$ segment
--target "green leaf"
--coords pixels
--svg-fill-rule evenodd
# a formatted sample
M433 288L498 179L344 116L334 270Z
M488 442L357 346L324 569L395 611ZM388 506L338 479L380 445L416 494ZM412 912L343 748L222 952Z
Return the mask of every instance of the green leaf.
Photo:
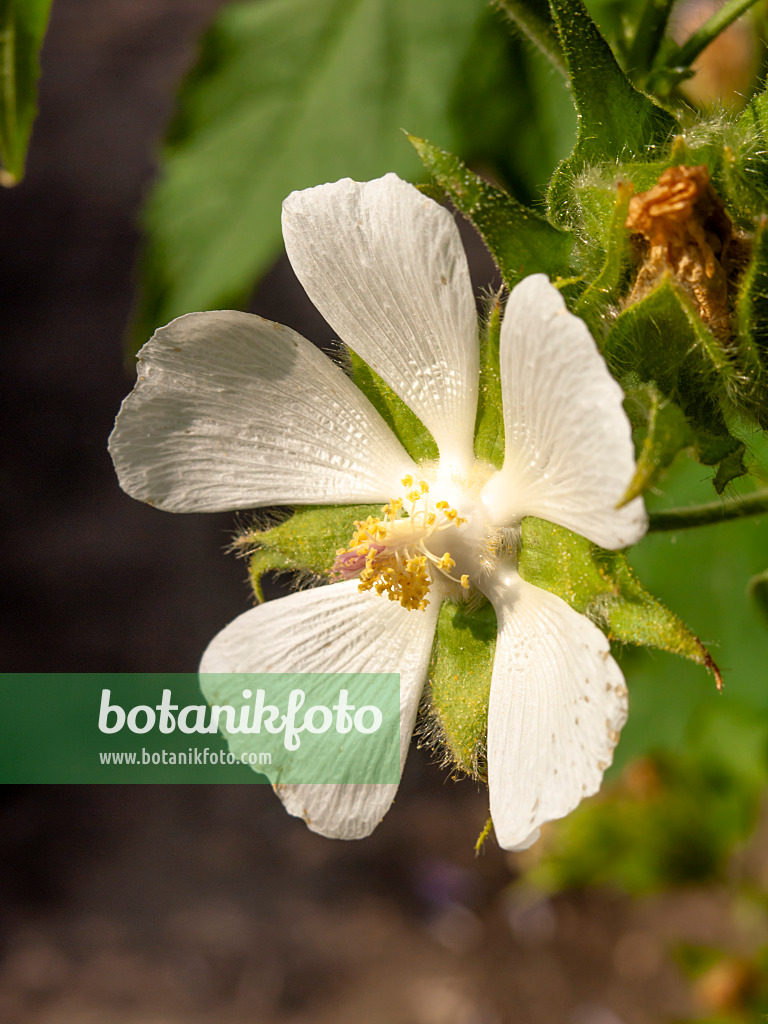
M647 160L657 148L665 144L678 125L674 117L633 86L622 70L581 0L549 0L568 67L573 95L579 116L579 136L572 155L560 165L550 185L549 204L553 218L559 223L570 223L573 219L571 191L575 177L590 165L637 157Z
M486 778L485 761L489 696L497 632L496 616L488 601L478 608L444 601L440 610L430 669L430 683L428 716L421 728L422 735L429 744L442 746L446 751L450 764L476 779Z
M730 481L746 472L744 464L744 443L728 434L716 438L693 430L680 407L666 397L651 383L628 387L626 391L625 407L632 423L642 439L635 474L622 502L628 502L656 484L681 451L686 450L703 465L719 465L713 483L719 494Z
M720 405L721 400L731 402L742 393L743 383L738 368L724 345L704 325L683 293L667 278L645 297L624 310L616 320L605 342L603 353L612 371L625 385L625 390L639 383L654 385L662 396L681 408L695 437L695 455L705 465L721 463L714 482L719 493L731 479L746 471L743 462L744 444L729 433ZM665 418L667 426L673 413L668 413Z
M371 367L351 350L348 350L352 368L352 380L371 402L394 433L412 459L418 463L439 459L439 450L431 434L416 415L396 394Z
M736 307L736 317L737 331L747 346L745 357L756 363L762 369L768 365L768 215L763 214L758 224L752 247L752 258L742 280Z
M623 553L604 551L582 537L560 526L528 516L523 521L519 571L524 580L558 595L577 611L592 618L605 628L609 639L623 643L655 648L673 653L717 672L711 657L702 643L681 620L644 589L631 569Z
M500 188L487 182L466 167L460 159L422 139L410 137L426 168L448 195L456 207L471 220L485 241L500 270L505 281L510 287L529 274L541 272L555 278L567 268L569 255L574 240L571 234L553 226L543 217L519 203Z
M475 24L484 9L484 0L388 0L250 0L225 6L204 42L201 60L182 89L180 110L166 150L162 177L147 207L148 250L145 258L139 334L186 311L241 301L280 250L280 203L290 191L349 176L363 181L393 170L405 178L419 175L418 163L402 139L402 127L452 142L448 110L457 72Z
M756 211L764 212L768 196L768 90L765 90L751 100L736 123L735 144L730 147L730 160L726 162L726 176L732 192L740 203L748 208L756 207Z
M0 156L3 166L0 176L0 185L16 185L23 177L25 160L33 123L37 110L37 84L40 72L38 57L48 23L51 0L0 0Z

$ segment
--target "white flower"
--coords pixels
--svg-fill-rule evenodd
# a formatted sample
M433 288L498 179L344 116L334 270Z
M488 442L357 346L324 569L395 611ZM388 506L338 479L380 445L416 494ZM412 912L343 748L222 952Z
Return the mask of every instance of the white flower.
M119 414L110 447L122 487L131 495L166 510L191 512L242 509L260 505L388 503L377 522L364 524L336 565L341 576L364 575L294 594L243 613L213 640L202 659L201 672L399 672L401 677L401 761L405 759L425 681L441 599L460 599L470 586L487 596L497 613L498 635L491 687L487 748L491 813L500 845L520 849L535 839L540 824L563 816L598 789L626 716L626 687L601 630L557 597L524 581L516 572L515 545L522 516L535 515L568 528L609 549L637 542L647 527L642 500L617 508L635 469L630 426L622 407L622 396L583 322L568 312L558 291L540 274L514 287L507 303L500 340L505 452L502 470L475 461L473 439L478 392L478 323L465 255L452 214L392 174L367 184L344 180L291 194L283 205L283 230L290 262L312 301L340 338L370 365L423 422L439 447L439 463L415 465L371 404L339 368L293 330L241 312L219 312L185 315L157 332L140 353L138 383ZM356 839L371 832L394 799L395 785L277 786L287 810L327 836Z

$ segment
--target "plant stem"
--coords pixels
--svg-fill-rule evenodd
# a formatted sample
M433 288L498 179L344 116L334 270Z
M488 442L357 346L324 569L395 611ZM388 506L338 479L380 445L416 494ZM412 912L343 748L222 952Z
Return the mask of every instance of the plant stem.
M546 0L494 0L495 6L506 14L509 18L526 37L534 43L564 77L568 79L568 72L550 9Z
M659 59L656 63L658 69L661 63L671 69L689 67L699 54L719 35L751 7L755 4L758 0L729 0L691 35L685 43L671 48L664 47L659 55Z
M638 23L637 28L628 53L629 72L645 76L655 61L667 24L670 12L675 0L647 0Z
M682 508L649 513L649 532L664 532L703 526L760 514L768 512L768 487L746 496Z

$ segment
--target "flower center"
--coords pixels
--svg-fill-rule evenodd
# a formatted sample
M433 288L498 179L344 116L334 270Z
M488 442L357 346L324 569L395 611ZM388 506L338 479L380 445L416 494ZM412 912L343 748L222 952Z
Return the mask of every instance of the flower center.
M483 534L488 533L483 524L476 523L471 507L466 510L458 503L464 515L447 500L433 501L427 481L405 476L401 482L406 490L404 496L391 499L379 515L355 522L355 531L347 547L337 550L332 572L336 578L347 579L359 577L359 591L375 591L411 610L424 610L429 603L427 596L435 578L450 581L466 591L470 586L470 572L473 565L479 525Z

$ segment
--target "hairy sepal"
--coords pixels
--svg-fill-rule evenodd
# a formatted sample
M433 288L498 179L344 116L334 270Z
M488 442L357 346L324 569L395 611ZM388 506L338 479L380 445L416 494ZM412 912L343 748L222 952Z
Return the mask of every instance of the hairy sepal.
M520 575L529 582L559 596L578 612L587 615L601 627L611 641L655 648L672 653L714 670L712 658L697 636L673 613L646 591L635 575L623 553L607 551L564 528L533 517L527 517L522 523L522 546L519 567Z
M478 780L486 780L487 717L497 632L496 618L492 605L486 601L479 606L468 603L444 602L440 611L431 661L428 702L420 732L425 743L441 748L448 765Z
M712 334L694 311L685 295L667 278L648 295L625 309L615 321L606 339L603 351L610 368L627 390L636 385L651 385L659 397L682 411L692 435L678 429L680 449L693 445L694 454L703 464L720 466L713 482L720 493L728 482L746 471L743 463L744 445L728 430L722 404L730 405L741 393L743 378L726 344ZM669 462L670 443L668 438L663 447L662 467ZM668 429L674 415L670 412L665 416L664 425ZM642 471L649 476L648 464Z
M481 335L480 358L480 374L474 446L477 459L490 464L500 470L504 459L504 427L499 355L500 334L502 315L501 298L497 295L491 299Z
M263 600L261 581L263 574L270 571L298 571L329 578L337 551L347 546L355 530L355 522L380 513L381 505L359 505L355 506L325 506L296 508L285 520L274 526L261 529L255 527L243 531L234 543L234 548L245 553L249 560L249 576L257 601Z

